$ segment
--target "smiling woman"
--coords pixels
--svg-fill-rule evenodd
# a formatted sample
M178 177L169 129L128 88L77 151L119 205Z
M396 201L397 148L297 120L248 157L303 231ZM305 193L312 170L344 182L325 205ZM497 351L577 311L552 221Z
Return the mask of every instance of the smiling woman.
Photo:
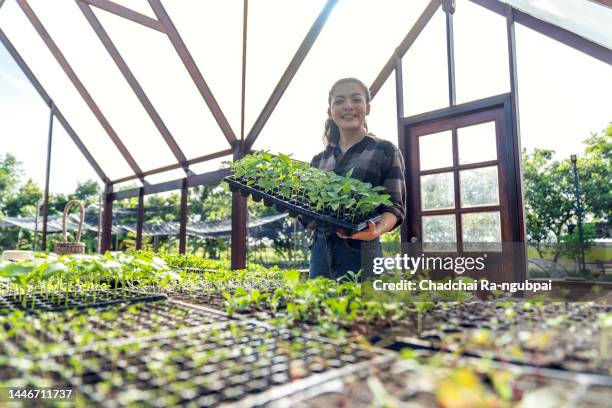
M344 78L337 81L332 87L328 96L328 118L325 124L324 142L325 150L314 157L311 162L312 167L334 172L339 175L350 174L351 177L375 186L385 187L383 192L390 195L391 205L380 205L377 210L382 216L378 223L370 222L368 228L349 237L341 231L334 232L315 222L311 222L308 226L313 232L313 240L310 264L310 277L324 276L329 277L340 277L349 271L358 272L362 267L362 241L376 242L372 255L383 254L378 237L402 224L404 216L405 184L404 179L404 163L401 153L391 142L380 139L368 132L366 118L370 111L370 95L367 86L361 81L355 78Z

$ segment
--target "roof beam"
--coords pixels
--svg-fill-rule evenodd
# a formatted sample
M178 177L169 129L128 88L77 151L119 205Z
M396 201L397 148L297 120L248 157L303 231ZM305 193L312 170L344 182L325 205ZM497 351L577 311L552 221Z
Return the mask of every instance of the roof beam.
M337 3L337 0L327 0L325 5L315 20L286 69L247 136L245 140L245 152L250 149L268 120L299 68L309 52L325 24L334 7Z
M144 182L142 175L142 171L129 152L97 105L64 56L32 9L30 7L27 0L16 0L24 13L28 19L70 80L101 125L136 175Z
M130 69L102 25L89 6L77 0L78 5L96 34L113 60L146 111L175 157L183 169L187 172L187 159L167 127L154 107Z
M590 0L592 1L600 4L607 7L612 8L612 0Z
M144 195L154 194L181 189L185 180L188 188L203 185L214 185L220 183L224 177L229 176L232 171L228 168L224 168L218 170L169 181L151 185L129 189L112 193L112 200L120 200L139 196L142 188L143 194Z
M197 88L207 105L225 137L231 146L237 141L235 134L213 95L197 65L191 55L177 29L159 0L148 0L150 5L164 29L169 39L182 61Z
M556 40L564 44L612 66L612 50L591 41L559 26L554 25L517 9L513 8L514 21L523 25L548 37ZM479 5L504 17L506 16L506 8L507 4L498 0L469 0Z
M386 63L370 87L370 93L372 100L396 67L396 58L402 58L414 43L420 34L429 22L442 2L442 0L431 0L405 37Z
M198 163L229 155L233 153L233 149L227 149L225 150L206 155L194 158L187 161L188 166ZM174 164L165 166L150 170L145 171L142 176L147 176L164 172L177 169L181 167L180 164ZM136 176L132 175L133 176L129 176L111 181L111 184L116 184L136 179Z
M54 115L62 125L77 147L102 181L106 183L110 180L85 146L79 137L52 100L13 45L6 36L4 32L0 28L0 42L2 42L9 53L15 61L46 104L50 107Z
M109 0L76 0L76 1L94 6L101 9L116 15L150 28L160 32L165 33L165 30L159 21Z

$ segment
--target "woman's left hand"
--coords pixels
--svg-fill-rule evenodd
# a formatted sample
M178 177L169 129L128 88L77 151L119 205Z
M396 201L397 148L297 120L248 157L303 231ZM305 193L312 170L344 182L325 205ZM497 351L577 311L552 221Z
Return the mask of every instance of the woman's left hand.
M368 228L363 230L356 233L351 236L347 236L342 230L338 230L337 233L338 236L343 239L349 239L365 241L370 241L375 239L379 237L380 235L378 231L377 225L373 222L369 220Z

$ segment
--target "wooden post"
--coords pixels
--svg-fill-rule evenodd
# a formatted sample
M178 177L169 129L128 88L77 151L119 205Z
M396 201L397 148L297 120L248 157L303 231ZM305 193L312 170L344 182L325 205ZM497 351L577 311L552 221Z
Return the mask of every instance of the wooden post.
M49 118L48 139L47 159L46 164L45 183L45 187L43 201L43 220L42 233L41 250L44 252L47 248L47 231L49 199L49 188L50 174L51 156L52 146L53 124L53 120L54 116L53 111L53 101L50 101L50 114Z
M508 51L509 70L510 80L510 98L511 118L513 150L515 155L514 160L516 164L516 171L512 178L514 178L517 191L512 194L514 200L511 204L516 210L519 223L514 234L513 240L522 244L521 250L518 256L519 264L516 268L516 278L518 282L527 279L528 261L525 242L527 235L525 222L524 203L522 188L523 183L522 172L521 142L519 112L518 97L518 79L517 68L515 27L514 10L511 5L506 5L506 12L507 43Z
M187 182L187 178L184 178L182 184L181 192L180 211L180 221L179 244L179 254L185 254L186 250L187 226L187 214L188 210L187 206L188 192Z
M110 250L112 241L112 222L113 192L113 186L110 184L106 184L104 194L104 207L102 215L102 233L101 238L100 253L104 253L109 250Z
M396 49L395 55L396 55L395 75L396 95L396 104L397 126L398 147L403 154L405 151L405 139L403 127L400 120L404 117L404 112L403 79L403 72L402 57L399 49ZM400 227L400 241L405 243L408 239L407 232L407 223L404 222Z
M142 186L139 190L138 201L137 215L136 238L136 249L139 250L142 248L142 232L144 220L144 189Z
M232 194L232 221L231 244L231 267L233 270L246 268L246 257L247 247L246 243L247 229L247 205L246 198L242 196L238 191ZM240 160L244 155L243 149L244 145L244 141L237 141L233 159Z
M444 0L442 6L446 16L446 33L447 55L448 84L449 92L449 106L454 106L456 103L456 90L455 71L454 48L454 40L453 17L455 10L455 0Z

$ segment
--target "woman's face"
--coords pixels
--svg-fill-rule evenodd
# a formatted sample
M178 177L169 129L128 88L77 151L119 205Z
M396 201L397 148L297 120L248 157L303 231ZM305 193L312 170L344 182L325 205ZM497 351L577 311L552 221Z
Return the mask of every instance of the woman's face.
M352 82L344 82L335 86L332 93L330 105L328 113L340 130L352 130L365 129L365 118L369 114L370 106L366 101L366 96L359 84Z

